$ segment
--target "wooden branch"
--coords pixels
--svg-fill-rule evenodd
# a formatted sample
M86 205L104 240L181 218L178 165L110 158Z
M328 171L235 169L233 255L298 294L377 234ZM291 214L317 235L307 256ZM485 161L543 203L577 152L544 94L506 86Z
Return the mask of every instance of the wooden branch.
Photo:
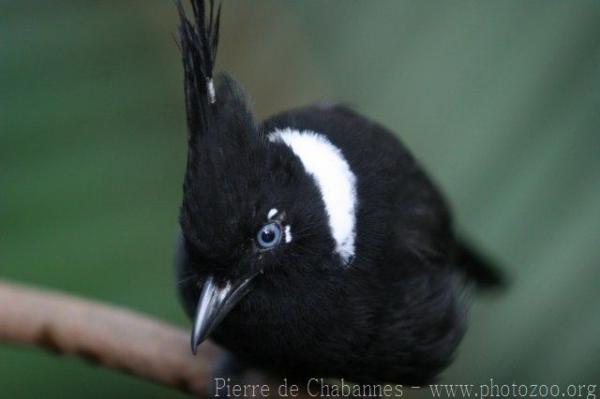
M0 280L0 342L41 347L57 353L71 354L109 368L115 369L190 393L200 398L209 398L209 387L214 391L212 370L219 348L209 343L202 343L196 357L190 353L190 332L132 311L56 292ZM228 395L225 388L220 396L280 398L280 381L275 382L267 375L256 370L248 370L240 380L233 381ZM299 386L297 390L281 391L284 398L308 399L316 396L308 394L304 387ZM251 395L238 390L250 388ZM268 386L266 395L261 389Z
M62 294L0 281L0 341L44 347L53 351L75 355L92 361L104 366L117 369L203 397L207 397L208 385L211 380L210 371L218 349L207 343L201 346L198 356L194 357L189 348L189 332L131 311Z

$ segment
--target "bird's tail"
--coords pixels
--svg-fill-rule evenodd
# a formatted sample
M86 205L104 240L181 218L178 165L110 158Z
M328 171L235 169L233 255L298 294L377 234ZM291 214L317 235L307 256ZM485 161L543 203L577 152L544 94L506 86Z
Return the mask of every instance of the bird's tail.
M483 290L498 289L503 290L508 284L505 273L490 260L488 258L477 251L470 245L462 241L459 242L456 260L457 266L461 268L466 276L476 284L477 288Z

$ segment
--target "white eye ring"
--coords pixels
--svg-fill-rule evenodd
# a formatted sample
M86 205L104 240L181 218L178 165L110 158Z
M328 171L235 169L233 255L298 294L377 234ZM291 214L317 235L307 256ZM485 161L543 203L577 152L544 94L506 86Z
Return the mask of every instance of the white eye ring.
M280 225L276 222L272 222L264 225L258 232L256 238L258 245L263 249L270 249L276 246L280 243L282 236L282 230Z

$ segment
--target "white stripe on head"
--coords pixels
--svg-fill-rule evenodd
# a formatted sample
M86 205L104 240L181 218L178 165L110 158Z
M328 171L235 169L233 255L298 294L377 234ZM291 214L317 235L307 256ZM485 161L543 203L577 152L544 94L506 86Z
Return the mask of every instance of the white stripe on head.
M307 130L301 131L287 128L280 130L276 130L269 135L270 141L274 142L278 141L286 144L301 161L307 173L313 177L320 191L327 213L331 234L336 244L335 250L341 257L345 264L349 264L354 255L355 249L355 233L357 196L356 191L356 178L340 149L331 143L324 135Z

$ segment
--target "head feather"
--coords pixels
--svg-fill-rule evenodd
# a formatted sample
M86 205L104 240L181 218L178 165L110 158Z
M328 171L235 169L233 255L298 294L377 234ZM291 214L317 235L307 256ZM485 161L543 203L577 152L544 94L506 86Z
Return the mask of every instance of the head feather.
M226 74L220 74L213 79L213 71L219 38L220 6L216 8L213 0L206 7L203 0L191 0L193 18L188 19L180 0L176 0L180 20L179 29L179 42L182 54L184 74L184 84L188 129L188 156L183 188L184 193L180 221L184 237L198 247L210 237L213 248L221 237L224 242L228 242L239 233L239 223L225 223L229 221L244 221L255 200L259 197L261 184L269 174L266 170L268 157L268 143L255 124L252 111L241 87L233 78Z
M221 6L220 3L215 16L214 9L214 0L210 0L209 7L208 22L204 0L191 0L195 24L188 19L183 6L180 0L176 0L180 20L179 31L179 39L184 70L184 81L188 126L191 137L210 130L211 108L216 102L213 78L213 71L218 47Z

